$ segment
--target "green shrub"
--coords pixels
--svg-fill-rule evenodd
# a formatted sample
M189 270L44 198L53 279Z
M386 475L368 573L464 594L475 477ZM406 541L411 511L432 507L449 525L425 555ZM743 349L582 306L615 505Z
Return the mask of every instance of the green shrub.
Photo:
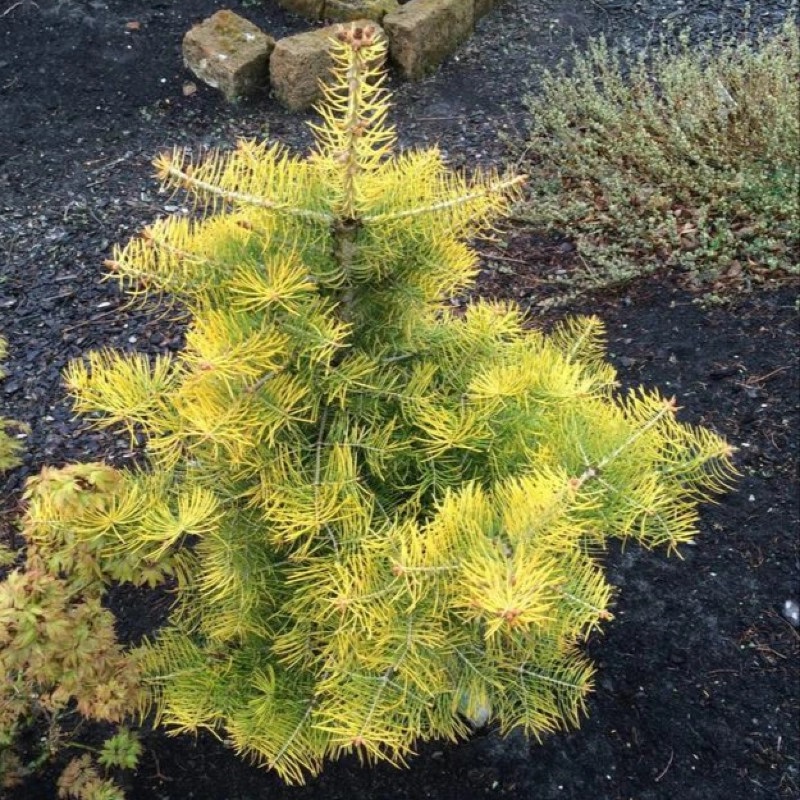
M158 357L102 351L71 365L66 376L78 409L147 436L149 469L121 471L99 465L33 483L25 533L48 569L85 571L96 562L104 580L174 580L175 603L169 621L137 655L158 719L176 731L216 730L242 752L296 783L341 753L403 761L417 739L456 738L486 719L538 736L578 720L594 673L579 645L608 614L611 595L598 556L609 536L672 548L694 536L698 501L724 486L730 473L729 447L714 434L677 423L675 402L641 390L617 397L614 370L603 360L602 325L596 318L564 323L549 337L527 327L514 305L478 301L461 318L446 300L475 280L478 257L462 243L504 212L519 180L491 175L468 178L448 172L435 149L392 156L394 133L385 123L388 105L377 66L386 52L369 28L342 30L315 150L306 160L252 141L193 165L179 151L158 159L159 176L169 186L189 190L203 219L162 219L114 255L108 266L136 294L181 302L191 320L182 352Z
M22 427L18 424L1 417L0 418L0 472L9 469L14 466L19 462L19 454L21 450L21 444L9 435L8 430L14 427ZM4 360L6 353L6 343L4 339L0 338L0 361ZM0 367L0 379L5 378L5 373Z
M589 267L578 279L579 289L622 282L665 266L687 269L698 284L732 280L737 287L798 271L800 267L799 190L800 116L798 112L798 77L800 53L796 23L790 19L777 34L757 40L692 46L684 35L678 45L661 44L652 54L622 55L611 51L603 39L592 43L586 55L576 53L571 75L564 68L545 75L540 96L528 98L531 126L525 157L531 174L530 193L520 212L528 221L572 236Z

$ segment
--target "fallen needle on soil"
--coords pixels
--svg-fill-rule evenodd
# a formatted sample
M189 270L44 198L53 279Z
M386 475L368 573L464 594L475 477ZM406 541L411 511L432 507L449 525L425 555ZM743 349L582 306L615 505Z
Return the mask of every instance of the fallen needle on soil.
M669 769L673 761L674 754L674 750L671 749L669 759L665 767L659 775L655 777L655 782L659 782L665 775Z
M5 17L18 7L24 5L26 1L28 1L37 8L39 8L38 4L32 0L17 0L19 1L13 4L3 12L0 14L0 18Z

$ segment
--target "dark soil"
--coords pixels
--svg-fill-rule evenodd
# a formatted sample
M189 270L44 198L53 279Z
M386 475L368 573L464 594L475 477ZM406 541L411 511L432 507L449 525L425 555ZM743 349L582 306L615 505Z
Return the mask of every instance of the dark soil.
M677 395L684 419L713 427L737 446L738 489L704 510L701 536L676 559L634 548L609 552L607 569L619 590L614 621L588 646L599 669L589 717L580 731L549 737L541 745L484 731L461 745L424 744L409 770L362 768L352 760L332 764L307 788L285 789L274 776L247 766L213 738L146 736L146 753L127 790L133 800L392 799L507 797L516 800L740 800L800 797L800 634L781 613L786 600L800 600L797 313L794 288L746 295L727 307L704 308L671 276L659 275L614 296L596 297L557 312L598 313L608 325L610 355L626 384L647 384ZM191 24L217 10L212 0L0 0L0 333L9 340L8 377L0 387L0 414L29 423L24 465L2 477L2 537L18 544L11 525L23 480L45 465L107 457L120 464L134 457L125 441L74 422L59 376L67 361L101 345L157 352L180 344L180 327L168 319L127 310L113 285L99 282L108 248L157 215L176 210L181 201L159 194L148 161L161 149L181 144L198 151L245 136L269 136L303 148L309 141L302 115L285 113L268 94L232 108L205 86L185 97L182 86L195 79L181 67L180 39ZM522 95L536 87L538 72L599 31L643 45L670 20L704 38L741 25L741 6L724 0L511 0L481 22L476 36L432 77L417 84L396 84L396 120L404 145L439 144L454 165L500 164L506 152L502 134L517 135L523 127ZM511 228L499 243L485 246L480 293L517 299L526 307L547 292L547 277L574 269L571 243ZM114 597L122 637L137 638L151 627L158 611L137 593ZM229 5L274 35L300 30L305 24L266 0L259 6ZM56 764L12 795L15 800L55 798ZM788 0L754 3L752 29L772 28L790 11Z

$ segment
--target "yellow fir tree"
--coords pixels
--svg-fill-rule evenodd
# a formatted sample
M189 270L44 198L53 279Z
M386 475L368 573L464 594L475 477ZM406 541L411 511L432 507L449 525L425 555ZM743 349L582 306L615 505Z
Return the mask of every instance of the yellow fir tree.
M489 173L466 177L448 170L436 148L393 155L396 134L386 121L389 105L381 67L386 47L370 28L348 28L333 42L333 81L325 90L314 151L303 159L278 146L241 141L236 149L193 164L179 151L156 160L162 181L193 196L198 219L175 216L157 221L115 255L109 266L134 296L178 302L191 320L181 352L157 357L104 350L70 366L66 377L78 410L147 438L147 468L119 471L93 464L88 480L55 473L32 487L26 530L32 545L54 571L85 570L87 581L175 582L170 621L136 654L158 720L176 732L209 729L293 783L344 753L401 763L418 740L459 737L484 720L537 737L579 720L594 672L580 645L608 614L611 591L598 558L609 536L673 548L695 535L698 502L724 487L731 472L728 445L711 432L677 423L675 402L644 390L619 394L613 368L604 362L602 323L594 318L564 322L549 337L529 327L514 304L478 301L459 316L447 299L473 284L478 256L463 242L488 229L513 200L520 178ZM71 502L58 503L64 483Z

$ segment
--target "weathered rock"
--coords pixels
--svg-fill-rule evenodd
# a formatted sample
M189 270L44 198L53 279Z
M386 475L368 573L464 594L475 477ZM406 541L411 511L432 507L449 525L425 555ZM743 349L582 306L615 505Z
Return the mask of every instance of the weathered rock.
M489 13L493 8L499 4L500 0L474 0L474 21L477 22L482 17Z
M288 10L310 19L319 19L322 17L325 0L278 0L279 4Z
M411 79L418 79L434 68L468 38L472 31L474 22L474 0L412 0L393 12L385 15L382 23L390 42L390 54L392 59L401 69L405 76Z
M300 110L309 106L321 98L320 81L328 79L332 61L329 50L331 42L340 26L334 25L281 39L276 44L270 60L270 77L273 90L279 101L291 110ZM373 20L356 20L354 24L374 27L379 37L385 36L382 30Z
M183 40L183 51L184 63L199 79L224 93L227 99L232 100L249 94L266 84L268 76L268 61L276 41L253 24L229 10L221 10L188 31Z
M324 18L340 21L351 21L365 19L380 21L384 14L396 10L399 5L398 0L278 0L279 4L291 11L310 19L317 19Z
M399 0L325 0L323 12L325 17L333 20L348 21L366 19L381 21L385 14L395 11L399 8Z

